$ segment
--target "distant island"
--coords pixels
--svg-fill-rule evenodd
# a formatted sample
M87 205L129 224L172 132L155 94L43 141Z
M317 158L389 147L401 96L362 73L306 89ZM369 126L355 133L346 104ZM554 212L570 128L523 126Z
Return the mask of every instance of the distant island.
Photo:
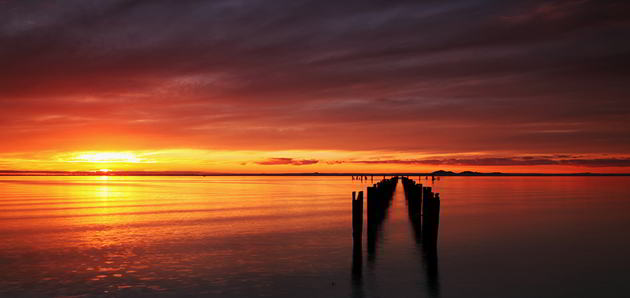
M0 170L0 176L365 176L369 177L374 176L630 176L630 173L592 173L588 172L578 173L523 173L483 172L467 171L457 172L440 170L432 172L407 172L373 173L355 172L347 173L322 173L318 172L302 173L221 173L190 171L111 171L107 172L97 171L32 171L10 170Z

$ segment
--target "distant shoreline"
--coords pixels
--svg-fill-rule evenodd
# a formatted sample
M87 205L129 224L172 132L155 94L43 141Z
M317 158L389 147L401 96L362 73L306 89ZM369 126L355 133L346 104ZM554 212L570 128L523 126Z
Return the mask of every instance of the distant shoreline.
M486 177L499 177L550 176L630 176L630 173L510 173L494 172L488 173L467 171L458 173L447 171L440 171L425 173L416 172L412 173L318 173L222 173L184 172L129 171L109 172L75 171L77 172L59 171L24 171L0 170L0 176L183 176L279 176L356 176L365 176L369 177L374 176L437 176Z

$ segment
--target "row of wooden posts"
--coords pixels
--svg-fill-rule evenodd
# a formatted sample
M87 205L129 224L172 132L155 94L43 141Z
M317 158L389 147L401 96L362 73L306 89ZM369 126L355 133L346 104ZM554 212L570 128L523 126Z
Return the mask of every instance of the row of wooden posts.
M352 176L352 180L366 180L371 179L369 180L374 180L374 175L370 175L369 177L364 175L360 175L356 176ZM440 176L431 175L431 179L434 180L439 180L440 178ZM422 176L418 176L418 180L422 180ZM425 180L429 180L429 176L425 176ZM383 180L387 179L386 178L385 174L383 177Z
M425 187L421 184L417 183L413 180L403 177L402 182L407 202L408 213L416 241L420 245L423 262L426 273L428 289L432 297L439 297L439 288L438 257L437 244L439 227L440 205L440 197L438 193L433 193L431 187Z
M368 265L375 264L379 231L387 216L387 211L391 205L398 180L402 180L411 224L413 229L415 241L420 252L427 275L428 289L433 296L439 296L439 284L437 250L437 245L440 205L440 199L439 194L433 193L431 187L424 187L412 180L405 177L394 176L393 178L383 180L367 188L367 257ZM362 242L364 195L363 191L352 193L353 254L352 267L353 283L360 284L362 280L362 268L363 264L362 249Z
M368 176L370 177L363 175L359 175L361 176L352 176L352 180L355 181L353 180L368 181L366 180L374 181L374 176L372 175ZM385 179L385 176L383 176L383 179Z
M372 219L381 220L392 201L394 191L399 178L397 176L389 179L384 179L370 187L367 187L367 205L368 225L371 222L377 222ZM352 192L353 234L354 238L360 238L362 234L363 220L363 212L364 200L363 191L358 191L358 197L356 192Z
M410 210L415 213L430 217L439 216L440 204L440 200L439 193L433 193L431 187L425 187L421 184L417 184L414 180L404 177L403 176L402 183L404 188L405 194Z
M367 258L368 262L373 264L376 259L377 243L379 230L387 215L387 211L390 207L398 179L398 177L394 177L389 179L384 179L377 183L367 188ZM352 269L353 277L353 281L360 282L362 269L362 241L363 219L363 191L359 191L357 196L356 192L352 192L353 232L353 264Z
M401 177L409 212L411 218L422 218L422 223L428 226L437 226L439 221L440 205L440 198L439 193L434 193L431 187L425 187L406 177ZM367 210L368 222L376 222L383 219L386 211L391 203L393 196L399 177L397 176L388 179L384 179L370 187L367 187ZM356 238L361 237L363 225L363 214L364 198L363 191L359 191L357 196L356 192L352 192L352 206L353 236ZM371 220L376 218L376 221Z
M409 217L414 227L415 232L421 239L425 252L429 253L433 250L437 249L438 228L439 224L440 206L440 198L439 193L433 193L431 187L424 187L413 180L403 177L402 182L404 189L408 207Z

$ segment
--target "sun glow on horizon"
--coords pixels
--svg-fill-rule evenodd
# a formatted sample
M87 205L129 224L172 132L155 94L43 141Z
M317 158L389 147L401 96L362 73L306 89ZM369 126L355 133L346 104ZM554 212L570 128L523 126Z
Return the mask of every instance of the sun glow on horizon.
M93 153L83 153L78 155L71 160L71 162L79 162L102 163L139 163L143 161L135 154L130 152L95 152Z
M0 154L0 170L4 169L23 171L83 171L96 173L106 176L125 171L202 172L225 173L308 173L312 172L331 173L366 172L430 172L438 170L456 171L503 172L524 173L529 172L566 173L587 172L627 172L628 167L608 165L617 161L626 162L630 157L625 155L616 156L586 155L575 157L566 154L551 156L524 155L517 152L473 152L440 154L423 152L354 150L291 150L275 151L253 150L220 150L189 148L173 148L171 149L102 151L34 152L19 154ZM589 167L588 162L595 164Z

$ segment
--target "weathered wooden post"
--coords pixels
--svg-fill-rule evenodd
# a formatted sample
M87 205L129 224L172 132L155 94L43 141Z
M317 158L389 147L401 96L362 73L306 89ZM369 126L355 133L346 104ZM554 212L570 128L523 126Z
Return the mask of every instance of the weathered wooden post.
M376 198L376 187L372 186L373 187L367 187L367 205L368 221L372 215L376 210L375 210L377 207L375 203L377 199Z
M363 218L363 191L360 191L356 197L356 192L352 192L352 211L353 233L353 238L360 239L362 234Z
M431 202L433 197L432 190L431 192L432 188L430 187L423 187L422 190L422 211L423 215L427 213L427 210L429 210L429 206L428 206Z
M379 224L379 197L378 193L379 191L377 186L367 187L367 257L368 263L373 263L375 260L376 252L377 232Z
M417 213L420 214L422 213L423 197L423 185L421 184L417 184L416 189L416 195L415 193L416 198L416 202L417 206L416 205L417 211Z
M439 224L440 202L440 198L438 193L432 194L430 198L425 198L424 210L423 211L423 243L427 249L433 250L437 249L438 230Z
M434 221L436 221L436 224L439 223L440 204L440 198L439 193L435 193L433 199L432 206L431 206L433 210Z

